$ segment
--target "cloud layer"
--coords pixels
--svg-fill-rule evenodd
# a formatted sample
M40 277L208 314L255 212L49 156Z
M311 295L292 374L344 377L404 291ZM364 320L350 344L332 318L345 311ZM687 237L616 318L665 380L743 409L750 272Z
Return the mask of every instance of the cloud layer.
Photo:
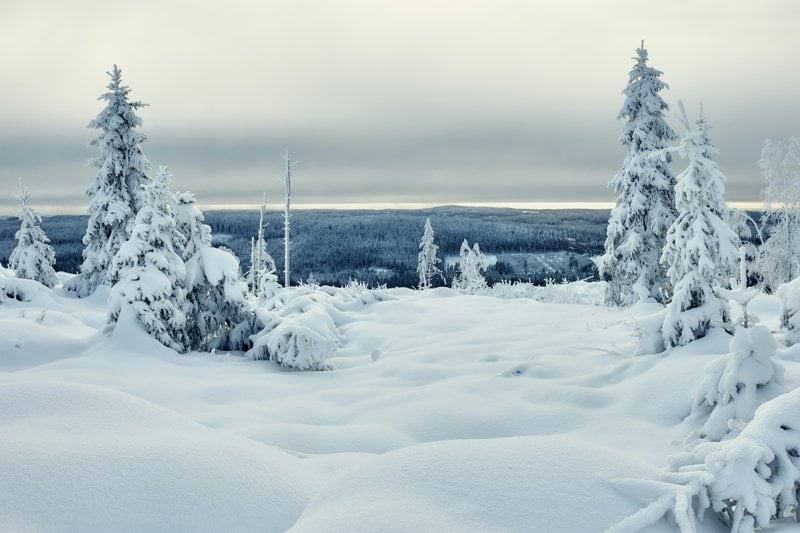
M800 13L800 4L791 0L762 3L707 1L648 2L384 0L306 1L158 2L146 0L129 7L95 0L68 2L7 3L0 10L0 75L0 187L12 191L19 175L28 182L38 203L52 212L81 209L86 201L82 194L93 173L84 163L91 153L85 146L94 133L84 126L103 106L96 99L106 85L105 70L118 62L135 97L151 104L141 111L148 140L144 151L155 164L169 164L175 175L175 188L195 190L204 204L251 204L265 190L274 197L280 194L281 151L289 147L300 162L296 170L296 198L302 203L413 202L612 201L606 184L619 166L624 151L615 143L621 124L615 121L635 46L645 37L652 61L672 88L664 95L671 104L682 98L691 112L703 102L729 183L730 200L756 200L761 184L756 165L762 140L799 134L800 110L796 104L798 35L793 26ZM0 201L2 212L13 211L13 200L6 194Z

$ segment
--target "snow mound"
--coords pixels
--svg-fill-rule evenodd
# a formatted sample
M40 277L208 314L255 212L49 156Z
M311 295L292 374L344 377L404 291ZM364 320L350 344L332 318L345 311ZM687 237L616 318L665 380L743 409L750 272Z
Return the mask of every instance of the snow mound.
M0 383L0 472L0 531L218 531L228 529L234 516L238 531L279 531L288 528L301 512L313 490L310 478L298 468L298 458L278 450L243 438L211 430L173 412L127 394L93 386L48 382Z
M501 439L444 441L408 447L376 457L361 466L338 475L310 504L291 531L296 533L323 531L524 531L578 533L597 531L614 523L637 508L636 502L616 493L609 481L620 472L635 473L640 476L656 476L655 468L613 449L563 437L514 437ZM664 533L673 531L665 523L646 531Z

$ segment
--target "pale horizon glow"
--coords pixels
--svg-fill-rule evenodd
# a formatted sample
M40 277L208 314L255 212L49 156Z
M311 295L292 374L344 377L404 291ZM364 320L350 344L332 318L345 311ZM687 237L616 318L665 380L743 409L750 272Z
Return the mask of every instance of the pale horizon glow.
M461 202L443 203L407 202L405 203L293 203L293 210L417 210L451 206L466 207L505 208L524 210L547 210L570 209L605 210L614 207L614 202ZM85 208L65 206L42 205L36 207L44 216L65 215L78 215L85 214ZM205 211L240 210L248 210L257 211L261 203L221 204L207 204L199 203L198 206ZM726 203L729 207L749 211L759 211L763 209L764 203L760 201L731 201ZM283 211L282 204L267 204L267 211ZM13 216L13 212L1 212L0 216Z

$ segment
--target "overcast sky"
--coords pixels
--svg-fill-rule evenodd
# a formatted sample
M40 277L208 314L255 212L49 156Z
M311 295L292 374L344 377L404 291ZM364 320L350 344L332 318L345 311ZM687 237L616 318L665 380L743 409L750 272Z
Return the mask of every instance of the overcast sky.
M728 180L728 200L757 200L761 184L756 165L762 140L800 134L799 78L800 2L793 0L751 2L722 0L618 1L395 0L165 1L110 2L106 0L28 1L0 0L0 184L0 212L13 212L12 192L20 175L32 189L33 201L47 213L83 211L87 201L83 192L94 176L86 161L93 153L85 146L94 134L85 124L103 108L97 98L104 90L110 65L118 63L134 97L151 105L140 111L149 140L142 147L154 165L169 164L176 189L193 189L205 206L254 204L264 189L275 203L281 193L281 151L290 148L296 159L294 191L298 203L418 203L611 202L614 196L606 186L625 154L616 141L622 124L616 120L635 47L644 38L654 67L661 69L670 88L663 96L673 106L681 98L694 115L702 100Z

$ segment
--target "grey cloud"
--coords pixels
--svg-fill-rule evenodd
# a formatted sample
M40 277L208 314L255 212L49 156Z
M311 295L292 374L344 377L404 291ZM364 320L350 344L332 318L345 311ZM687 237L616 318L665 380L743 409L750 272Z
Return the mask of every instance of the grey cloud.
M663 70L672 89L664 95L672 105L681 97L692 112L704 101L732 200L756 200L761 185L755 164L762 140L799 134L800 109L793 104L800 75L794 64L800 38L793 26L800 4L789 0L764 3L732 3L721 0L663 2L657 14L649 3L578 1L559 2L466 0L458 3L435 1L344 0L336 3L233 0L229 2L160 3L144 0L122 18L110 3L87 0L72 3L46 2L4 4L0 9L0 46L15 53L0 55L0 190L12 191L18 175L29 181L35 198L56 210L81 210L86 201L82 194L93 173L84 163L93 153L85 147L93 133L84 124L102 108L96 98L105 83L104 71L117 60L135 96L152 105L140 111L149 140L143 148L154 164L170 164L177 188L194 190L205 204L252 204L264 188L274 197L280 193L280 152L289 147L300 161L296 182L297 200L305 203L412 202L612 201L613 195L605 186L625 155L616 140L621 124L615 120L634 47L645 36L653 65ZM0 194L0 212L13 212L11 194Z

